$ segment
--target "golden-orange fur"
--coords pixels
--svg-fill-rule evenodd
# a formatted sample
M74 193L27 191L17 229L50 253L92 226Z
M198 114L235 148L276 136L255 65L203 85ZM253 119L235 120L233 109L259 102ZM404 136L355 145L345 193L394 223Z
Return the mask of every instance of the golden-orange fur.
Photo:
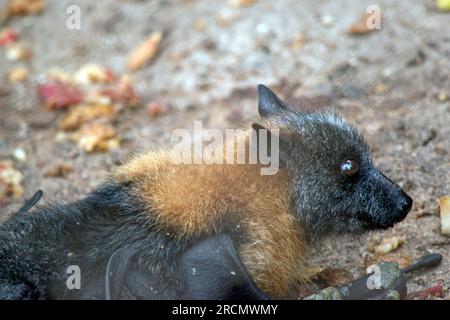
M290 212L288 203L290 190L290 180L286 172L280 170L276 175L260 175L260 165L250 164L243 165L239 164L208 165L204 164L174 164L168 151L159 151L138 156L123 166L113 176L120 181L133 181L137 192L156 216L158 223L168 226L184 235L193 236L213 233L218 229L223 218L229 215L239 222L235 227L244 229L249 237L248 241L239 248L241 257L249 272L260 288L276 297L282 297L286 295L291 286L303 280L305 275L304 258L307 251L301 229Z

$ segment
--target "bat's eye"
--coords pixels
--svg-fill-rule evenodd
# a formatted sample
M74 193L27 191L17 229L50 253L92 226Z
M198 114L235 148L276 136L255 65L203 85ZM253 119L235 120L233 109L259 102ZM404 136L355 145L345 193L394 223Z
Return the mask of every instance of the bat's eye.
M340 167L341 171L345 176L350 177L351 177L355 175L359 172L359 167L358 163L354 160L350 159L348 159L343 162L342 163Z

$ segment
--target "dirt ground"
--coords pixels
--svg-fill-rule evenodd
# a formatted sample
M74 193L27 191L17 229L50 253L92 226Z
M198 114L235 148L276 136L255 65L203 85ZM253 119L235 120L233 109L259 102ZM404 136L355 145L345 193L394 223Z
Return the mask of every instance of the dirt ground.
M170 145L170 135L175 128L191 127L195 119L204 121L204 126L223 129L237 126L256 115L256 84L264 83L292 103L332 106L363 132L372 149L376 165L414 198L414 207L405 221L385 232L375 232L362 238L327 241L311 261L312 266L345 268L356 276L364 273L368 241L389 236L403 236L405 241L400 248L385 256L417 259L428 252L439 252L445 257L438 268L414 277L408 284L409 291L421 290L439 283L450 288L450 239L440 235L438 198L450 193L450 14L437 11L433 1L351 1L257 0L249 6L234 8L225 1L192 0L188 1L157 0L153 1L91 1L48 1L42 14L14 18L5 23L19 32L21 41L31 49L32 58L25 62L11 62L0 51L0 160L9 158L23 175L24 199L30 196L38 189L43 189L46 203L74 200L87 193L132 153ZM88 154L71 142L57 143L55 137L62 112L47 112L36 95L36 86L51 67L58 67L71 72L85 63L100 63L119 73L126 73L125 64L128 52L155 30L163 30L163 38L156 57L132 75L143 106L123 110L114 123L122 140L121 148L109 152ZM371 4L379 5L382 13L382 29L363 36L349 35L347 30ZM64 177L47 177L43 175L44 167L56 161L65 161L73 164L73 171ZM81 30L71 30L66 27L67 8L72 3L81 8ZM8 81L8 71L16 65L25 65L30 72L29 80L14 85ZM172 106L170 112L159 117L150 117L144 105L151 100ZM22 202L22 197L1 209L1 220L18 208ZM11 156L18 146L25 150L27 158L23 163ZM0 9L9 1L0 0ZM450 299L450 290L443 296Z

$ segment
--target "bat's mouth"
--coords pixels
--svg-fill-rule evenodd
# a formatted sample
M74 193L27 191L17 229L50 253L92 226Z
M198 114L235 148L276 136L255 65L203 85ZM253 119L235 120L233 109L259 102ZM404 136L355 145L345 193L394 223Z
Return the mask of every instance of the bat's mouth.
M396 224L402 221L406 216L406 215L400 218L380 217L382 218L377 219L370 216L369 214L365 213L362 213L358 214L358 219L362 224L364 229L368 231L377 230L386 230L392 227Z

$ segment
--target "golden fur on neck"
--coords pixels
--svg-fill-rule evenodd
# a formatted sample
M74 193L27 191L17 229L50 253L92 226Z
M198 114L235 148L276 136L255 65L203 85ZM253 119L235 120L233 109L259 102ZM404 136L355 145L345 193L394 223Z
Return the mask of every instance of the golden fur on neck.
M251 276L260 288L275 297L286 296L291 286L296 284L305 277L304 261L307 248L300 226L296 223L289 209L290 179L287 173L281 169L276 175L260 175L260 165L242 164L174 164L168 151L146 153L136 157L118 169L114 176L119 182L133 181L134 191L146 203L160 224L168 226L186 236L215 234L226 217L232 217L231 221L239 221L235 228L244 228L248 239L239 249L239 253Z

